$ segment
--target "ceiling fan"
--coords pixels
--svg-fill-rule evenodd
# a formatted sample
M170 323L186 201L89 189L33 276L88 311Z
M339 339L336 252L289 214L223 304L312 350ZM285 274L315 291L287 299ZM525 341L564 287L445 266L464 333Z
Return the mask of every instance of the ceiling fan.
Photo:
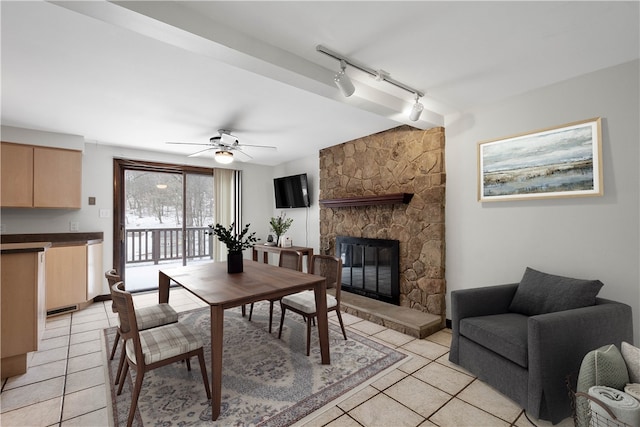
M238 137L234 136L228 131L223 129L219 129L218 132L219 135L211 137L208 143L171 142L167 142L167 144L192 145L206 146L207 148L202 149L191 154L187 157L196 157L213 150L215 150L214 157L217 162L224 164L228 164L234 161L234 150L250 159L254 158L242 150L245 147L262 148L276 150L275 146L244 144L240 143Z

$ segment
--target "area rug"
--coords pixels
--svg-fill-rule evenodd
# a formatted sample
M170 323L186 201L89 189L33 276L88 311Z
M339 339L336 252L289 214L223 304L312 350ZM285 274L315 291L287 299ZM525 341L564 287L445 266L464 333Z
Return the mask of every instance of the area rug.
M134 422L138 426L185 426L200 425L223 426L289 426L331 402L368 383L378 374L405 361L406 355L349 330L346 342L338 326L330 324L330 365L322 365L315 327L312 332L311 355L306 357L306 327L301 317L293 313L287 313L281 339L277 338L278 332L279 308L275 307L273 332L268 334L268 303L255 303L252 321L242 317L239 309L225 310L222 392L221 414L216 422L211 421L211 405L206 396L197 359L191 359L192 371L188 371L185 364L180 362L146 372ZM113 360L107 362L114 426L125 426L131 401L132 372L127 375L121 396L116 396L117 386L113 386L122 344ZM208 307L180 314L180 321L201 332L208 372L210 376L210 313ZM116 330L111 328L104 330L107 356L111 350Z

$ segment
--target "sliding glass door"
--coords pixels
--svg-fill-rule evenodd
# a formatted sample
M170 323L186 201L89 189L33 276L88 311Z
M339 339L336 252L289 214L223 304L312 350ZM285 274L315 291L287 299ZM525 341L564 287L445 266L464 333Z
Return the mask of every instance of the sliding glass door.
M125 288L130 291L137 291L155 289L158 285L158 270L213 260L212 238L207 233L208 225L214 223L214 182L213 169L184 167L135 162L116 159L116 212L114 223L114 263L125 283Z

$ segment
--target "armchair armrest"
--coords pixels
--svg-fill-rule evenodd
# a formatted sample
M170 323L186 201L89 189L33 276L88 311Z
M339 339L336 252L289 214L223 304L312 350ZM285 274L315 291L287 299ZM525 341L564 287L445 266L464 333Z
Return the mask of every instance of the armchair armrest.
M538 417L543 416L556 423L569 415L569 400L565 380L568 375L578 373L582 360L587 352L608 344L615 344L619 348L622 341L633 342L633 328L631 307L622 303L598 299L596 305L582 308L533 316L528 319L529 409L539 408L542 413L537 414L532 409L532 415Z
M458 362L459 324L461 319L472 317L506 313L516 291L518 283L508 284L469 289L458 290L451 293L451 306L452 339L449 358L450 361L457 364Z

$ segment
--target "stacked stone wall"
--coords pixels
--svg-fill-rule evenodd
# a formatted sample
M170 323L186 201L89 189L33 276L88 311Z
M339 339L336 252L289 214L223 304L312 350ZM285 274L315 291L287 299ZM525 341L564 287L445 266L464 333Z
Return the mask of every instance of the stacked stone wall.
M321 253L335 254L335 238L340 235L367 238L394 239L400 241L400 305L441 316L443 327L445 320L445 188L446 178L444 156L445 133L443 128L435 128L424 131L407 126L403 126L324 149L320 151L320 189L319 200L398 193L414 193L410 204L329 208L320 205L320 237Z

